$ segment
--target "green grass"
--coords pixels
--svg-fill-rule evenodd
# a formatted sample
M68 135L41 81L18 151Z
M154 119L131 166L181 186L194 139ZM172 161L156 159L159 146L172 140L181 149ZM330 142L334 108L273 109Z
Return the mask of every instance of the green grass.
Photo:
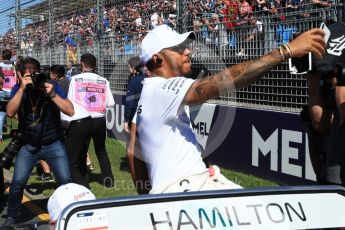
M129 172L119 170L121 161L121 158L125 157L125 143L107 137L106 142L106 147L112 165L112 169L115 180L115 188L105 188L101 182L101 177L99 165L94 150L93 143L91 143L89 150L90 156L95 168L90 175L90 185L91 189L97 198L114 197L133 195L137 194L135 189ZM250 175L237 172L231 170L221 169L223 175L235 182L246 188L269 187L278 186L278 184ZM39 181L34 170L33 169L32 175L29 180L28 184L30 188L33 188L47 196L50 196L56 188L56 184L54 182L50 183L44 183ZM0 147L1 153L10 140L8 132L4 134L4 143ZM15 121L13 126L16 127ZM9 120L7 123L10 124ZM11 171L13 171L12 167Z

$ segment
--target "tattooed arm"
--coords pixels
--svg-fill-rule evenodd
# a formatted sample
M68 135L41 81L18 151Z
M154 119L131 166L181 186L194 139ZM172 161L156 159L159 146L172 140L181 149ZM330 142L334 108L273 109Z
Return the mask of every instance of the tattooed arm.
M258 80L273 68L282 62L282 58L278 49L276 49L271 52L257 59L235 65L228 68L217 74L195 81L190 88L184 98L184 104L190 105L202 103L208 100L219 96L228 92L231 93L238 89L245 87ZM324 52L325 43L323 38L324 34L322 30L318 29L312 29L300 35L296 39L289 43L293 57L301 57L311 52L317 57L321 58ZM285 49L284 52L288 52Z

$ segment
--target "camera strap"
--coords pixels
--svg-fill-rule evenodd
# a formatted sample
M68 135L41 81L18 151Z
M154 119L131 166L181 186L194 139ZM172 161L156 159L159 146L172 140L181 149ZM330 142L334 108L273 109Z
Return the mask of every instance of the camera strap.
M35 116L37 113L36 114L37 107L40 101L42 94L43 93L40 93L35 102L34 104L30 93L29 95L28 93L28 96L30 103L32 111L32 121L33 123L29 126L33 127L37 125L37 124L40 120L42 116L43 112L43 104L41 107L38 119L35 122Z

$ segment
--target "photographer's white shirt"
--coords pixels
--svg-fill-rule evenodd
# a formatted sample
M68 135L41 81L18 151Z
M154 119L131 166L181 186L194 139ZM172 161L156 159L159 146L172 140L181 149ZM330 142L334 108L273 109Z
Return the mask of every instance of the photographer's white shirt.
M143 159L147 164L153 190L163 185L167 185L185 176L207 171L201 157L201 152L195 136L190 125L190 119L186 112L185 107L181 104L186 93L194 81L194 80L182 77L176 77L168 79L157 77L146 78L133 122L137 124L139 140L143 153Z
M61 119L65 121L69 121L81 119L90 116L93 118L105 117L106 106L107 107L113 106L115 103L110 89L109 82L105 78L93 73L86 72L88 73L82 73L78 75L73 76L70 83L67 98L73 103L75 114L71 117L61 113Z

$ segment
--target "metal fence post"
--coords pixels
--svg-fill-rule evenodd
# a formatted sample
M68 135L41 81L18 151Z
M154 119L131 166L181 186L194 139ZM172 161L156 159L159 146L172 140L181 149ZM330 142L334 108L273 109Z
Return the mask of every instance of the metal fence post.
M52 42L53 36L52 30L53 16L53 9L52 0L48 0L48 33L49 39L48 43L49 61L49 66L53 65L52 64L52 50L53 40Z
M101 65L100 67L101 62L100 61L100 48L101 30L102 16L100 2L102 0L97 0L97 9L98 15L97 32L97 39L98 37L96 44L97 49L96 52L97 52L95 56L97 57L97 62L98 74L103 75Z
M20 34L21 19L20 16L20 0L16 0L15 5L15 28L17 35ZM20 54L20 37L18 36L16 36L16 46L17 58Z
M182 18L182 0L177 0L176 3L177 16L176 25L176 30L180 33L184 32L183 31L182 25L183 27Z

